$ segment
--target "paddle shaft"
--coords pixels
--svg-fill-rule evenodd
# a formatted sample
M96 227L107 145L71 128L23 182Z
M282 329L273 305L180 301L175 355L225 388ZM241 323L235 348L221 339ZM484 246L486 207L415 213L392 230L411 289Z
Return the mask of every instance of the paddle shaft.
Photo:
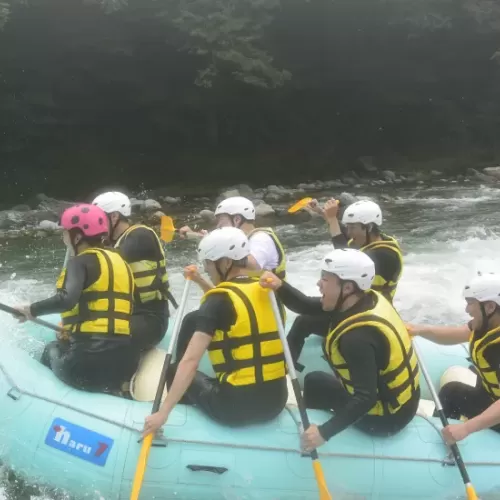
M435 389L431 378L424 363L423 363L420 351L416 341L414 341L413 344L414 350L417 357L420 369L428 386L442 424L444 428L450 424L444 412L438 395ZM464 484L467 486L471 485L470 477L469 476L457 444L452 444L450 448L463 480Z
M165 388L167 374L180 328L186 304L191 281L186 279L180 304L175 317L170 341L168 346L159 381L155 398L152 409L152 414L156 413L160 408L162 396ZM143 440L133 481L130 500L138 500L140 493L150 451L154 437L153 434L148 434Z
M64 333L64 330L58 326L44 320L38 318L34 318L29 320L41 326L51 329L56 332L60 333ZM24 315L15 309L7 305L0 303L0 310L10 314L19 318L23 317Z
M310 424L301 392L301 390L287 341L279 308L275 294L271 290L270 298L274 315L277 323L280 339L283 345L284 353L289 375L301 418L304 429L305 430L309 428ZM311 454L312 460L318 460L318 455L317 450L312 450Z
M173 325L172 334L167 350L167 353L164 362L155 398L152 409L152 413L156 413L160 409L161 400L166 383L167 372L171 362L172 356L180 329L191 283L191 280L186 280L183 291L180 304L177 310Z

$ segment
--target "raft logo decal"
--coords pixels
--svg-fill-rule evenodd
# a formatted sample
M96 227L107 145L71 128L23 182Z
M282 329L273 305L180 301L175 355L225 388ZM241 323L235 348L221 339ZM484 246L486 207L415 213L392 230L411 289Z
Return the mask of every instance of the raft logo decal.
M53 421L46 436L45 444L49 446L94 464L100 466L105 465L114 441L113 439L88 429L56 417Z

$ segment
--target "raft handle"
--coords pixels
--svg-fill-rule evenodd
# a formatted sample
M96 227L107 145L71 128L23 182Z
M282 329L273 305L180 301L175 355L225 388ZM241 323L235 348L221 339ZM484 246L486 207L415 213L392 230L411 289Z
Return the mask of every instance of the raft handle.
M225 467L220 467L205 465L198 465L190 464L186 466L187 468L194 472L202 471L211 472L220 475L221 475L229 470Z
M7 396L11 398L12 400L16 401L20 399L22 394L20 390L14 387L13 387L7 392Z

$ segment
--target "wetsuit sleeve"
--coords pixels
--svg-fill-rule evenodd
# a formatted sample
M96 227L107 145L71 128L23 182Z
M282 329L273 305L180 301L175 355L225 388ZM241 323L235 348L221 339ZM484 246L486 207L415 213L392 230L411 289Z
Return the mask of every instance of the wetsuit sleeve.
M349 367L354 393L349 399L346 405L338 410L335 416L325 423L319 426L320 435L326 440L339 433L363 417L377 403L377 379L375 375L378 371L377 364L377 350L384 348L383 342L379 335L373 327L361 327L350 332L340 339L339 348L341 353Z
M400 260L394 251L386 248L381 248L377 249L369 250L366 253L373 261L375 265L375 271L377 275L381 276L384 280L389 281L393 280L399 273L401 269Z
M492 344L486 348L484 352L484 356L486 360L491 367L491 368L495 370L499 381L500 379L500 344Z
M217 330L228 331L236 320L236 313L233 305L226 293L217 293L209 296L207 298L200 307L198 311L196 323L196 331L204 333L208 335L213 336Z
M145 228L138 227L125 236L117 250L125 261L129 263L137 262L143 260L148 260L157 261L163 258L159 247L157 238L153 232Z
M321 304L320 297L310 297L305 295L297 289L292 286L287 282L283 282L277 293L278 297L285 306L292 311L298 314L314 315L323 314L324 312Z
M333 237L332 238L332 243L335 249L349 248L348 247L348 240L344 232L342 232L342 233ZM341 225L341 229L342 231L342 227Z
M100 277L100 268L97 256L93 254L85 254L69 260L66 272L65 279L62 289L58 291L55 295L47 299L31 304L31 314L35 317L50 314L59 313L71 310L78 302L83 290L95 282Z

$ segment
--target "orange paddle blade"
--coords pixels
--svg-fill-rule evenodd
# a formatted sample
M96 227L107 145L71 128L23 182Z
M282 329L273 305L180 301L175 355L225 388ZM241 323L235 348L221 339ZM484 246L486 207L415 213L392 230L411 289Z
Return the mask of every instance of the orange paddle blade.
M141 488L147 465L147 463L153 439L153 434L148 434L144 439L141 448L134 477L130 499L131 500L138 500L139 498Z
M172 217L167 216L161 216L160 236L161 240L167 243L172 242L175 232L175 228Z
M332 500L332 497L328 489L324 476L321 464L318 460L313 460L313 467L318 487L319 495L320 500Z
M312 197L308 197L301 199L288 209L288 213L295 213L304 208L312 201Z

